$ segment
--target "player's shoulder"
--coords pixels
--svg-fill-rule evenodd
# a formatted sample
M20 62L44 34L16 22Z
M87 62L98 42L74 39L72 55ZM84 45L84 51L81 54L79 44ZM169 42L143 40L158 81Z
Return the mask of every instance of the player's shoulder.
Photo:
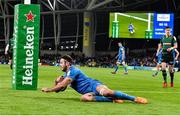
M73 71L79 70L81 70L73 65L70 67L70 70L75 70Z
M69 72L72 73L74 73L75 74L80 72L80 69L72 65L70 68Z
M177 41L175 40L177 40L175 36L172 36L173 40Z

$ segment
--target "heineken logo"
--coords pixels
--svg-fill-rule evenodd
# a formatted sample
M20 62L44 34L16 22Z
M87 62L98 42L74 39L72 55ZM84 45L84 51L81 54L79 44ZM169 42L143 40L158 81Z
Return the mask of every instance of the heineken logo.
M26 56L25 61L25 65L23 67L25 70L23 78L23 80L22 84L25 85L32 85L33 73L33 61L34 57L33 59L34 53L34 27L27 27L26 32L26 43L24 47Z
M29 11L29 13L24 15L26 16L26 22L32 21L33 22L34 22L34 18L37 16L31 12L33 11Z

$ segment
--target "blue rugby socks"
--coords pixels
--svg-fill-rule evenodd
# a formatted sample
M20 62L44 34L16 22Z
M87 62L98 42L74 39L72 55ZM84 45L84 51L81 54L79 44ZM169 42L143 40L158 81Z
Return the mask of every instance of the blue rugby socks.
M118 91L115 91L114 96L119 99L125 100L129 100L134 101L135 100L135 96L131 96L122 92Z
M95 101L100 102L113 102L113 99L111 98L106 97L102 96L95 96Z
M127 67L126 65L123 65L124 69L126 73L128 72Z
M115 67L115 71L113 72L117 72L118 68L119 68L117 64Z

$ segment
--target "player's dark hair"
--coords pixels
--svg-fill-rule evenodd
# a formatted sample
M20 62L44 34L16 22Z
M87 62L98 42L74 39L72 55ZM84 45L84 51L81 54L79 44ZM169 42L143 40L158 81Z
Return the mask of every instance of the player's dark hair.
M69 62L72 63L73 61L72 57L68 55L65 55L60 58L64 59Z
M170 27L168 26L166 26L165 29L170 29Z

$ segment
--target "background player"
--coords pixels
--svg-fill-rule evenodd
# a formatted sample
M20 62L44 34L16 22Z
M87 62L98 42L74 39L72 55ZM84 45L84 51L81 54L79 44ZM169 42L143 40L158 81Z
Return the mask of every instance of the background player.
M12 62L13 50L14 40L15 39L11 38L5 48L5 55L7 55L9 59L10 68L12 69Z
M174 49L173 52L174 63L174 67L177 61L178 63L179 51L177 49Z
M146 104L147 102L148 101L144 98L131 96L119 91L115 91L110 89L99 81L90 78L83 73L77 68L72 65L72 59L70 56L66 55L60 58L60 66L62 71L65 72L64 77L64 79L53 87L51 88L42 88L42 92L55 92L65 88L66 87L70 84L73 89L79 93L82 94L81 100L84 101L90 101L107 102L113 102L122 103L124 99L125 100L129 100L138 103Z
M115 71L110 73L115 74L117 73L115 72L117 72L119 68L119 67L117 66L122 64L124 68L124 74L128 74L127 66L125 62L126 57L125 54L125 48L123 47L121 42L118 43L119 49L119 51L117 56L115 57L118 58L118 59L115 66Z
M158 44L158 48L156 54L156 60L157 64L156 67L157 71L152 75L153 77L157 76L159 71L161 67L162 59L162 51L161 44Z
M131 22L128 27L128 29L130 33L130 34L134 34L135 30L134 26Z

